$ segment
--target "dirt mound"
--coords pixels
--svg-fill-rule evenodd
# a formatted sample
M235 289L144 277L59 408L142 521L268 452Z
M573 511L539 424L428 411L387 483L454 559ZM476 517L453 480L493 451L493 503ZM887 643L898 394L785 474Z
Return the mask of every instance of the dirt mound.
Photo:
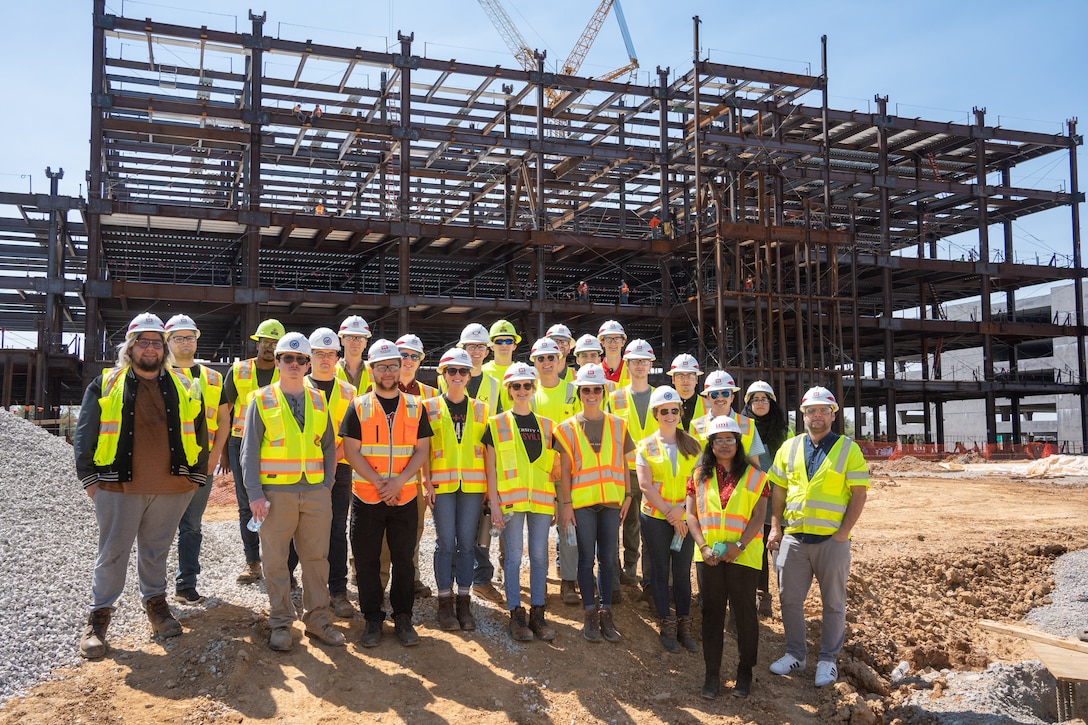
M890 473L914 473L925 472L944 473L948 471L941 467L938 462L924 460L911 456L904 457L883 461L876 461L869 464L871 473L883 474Z

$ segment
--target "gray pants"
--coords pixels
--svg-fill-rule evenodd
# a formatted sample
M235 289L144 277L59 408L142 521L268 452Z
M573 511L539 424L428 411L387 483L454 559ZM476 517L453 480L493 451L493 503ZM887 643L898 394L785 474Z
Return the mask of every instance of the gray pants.
M137 544L139 587L142 602L166 594L167 572L167 561L179 523L193 496L193 492L154 495L117 493L98 489L93 499L99 531L98 554L92 580L92 601L89 609L113 608L123 592L132 545Z
M800 660L806 660L807 647L804 612L804 604L814 575L819 583L823 608L821 624L821 647L818 660L835 662L844 642L847 584L851 559L851 544L830 539L814 544L803 543L788 533L783 538L775 563L780 592L780 601L787 653Z

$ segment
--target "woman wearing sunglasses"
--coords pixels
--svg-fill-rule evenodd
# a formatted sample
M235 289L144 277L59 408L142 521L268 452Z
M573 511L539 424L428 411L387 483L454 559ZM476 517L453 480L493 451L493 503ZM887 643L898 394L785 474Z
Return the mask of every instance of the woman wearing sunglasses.
M720 671L724 639L724 623L727 605L735 613L739 659L732 694L737 697L749 696L758 648L758 621L756 613L755 592L761 566L763 543L762 528L767 505L768 489L765 475L746 461L740 428L731 417L721 416L712 420L706 430L707 442L694 473L687 485L687 521L694 543L697 578L702 598L702 632L706 680L700 693L707 699L715 699L721 688Z
M686 484L696 464L702 449L697 440L680 428L683 402L678 392L668 385L654 390L648 403L659 430L638 444L636 463L637 478L643 495L640 511L641 527L645 555L651 563L649 587L660 619L660 641L667 652L678 653L682 644L688 651L697 652L698 648L692 636L690 575L693 553L693 540L688 531L685 506ZM670 608L668 588L671 571L675 615Z
M602 366L588 363L579 370L575 379L582 411L558 425L556 435L562 444L560 504L563 534L575 526L578 550L578 583L585 614L583 635L586 640L596 642L603 638L614 643L621 638L614 624L611 607L614 575L618 552L620 524L627 514L631 499L628 475L628 459L633 460L634 446L628 433L626 420L602 411L606 378ZM599 569L597 580L599 600L594 591L594 563Z

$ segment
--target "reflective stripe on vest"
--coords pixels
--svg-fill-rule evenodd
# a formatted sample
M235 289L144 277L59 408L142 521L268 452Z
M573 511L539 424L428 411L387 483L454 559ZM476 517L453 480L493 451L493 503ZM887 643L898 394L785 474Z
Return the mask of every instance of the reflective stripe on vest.
M223 375L205 365L200 365L199 386L199 396L192 392L191 397L200 397L203 401L205 408L206 427L209 435L208 445L209 451L213 443L213 435L218 429L218 407L222 398L223 386ZM191 368L173 368L173 371L189 381L194 383Z
M628 429L633 440L640 441L656 433L660 429L651 411L647 405L645 424L640 423L637 407L633 404L630 387L623 387L616 390L609 398L613 414L626 420ZM636 468L632 462L629 467L632 471ZM650 386L651 395L654 388Z
M392 428L392 435L383 407L373 390L355 398L353 402L360 424L360 441L359 452L380 477L395 477L406 467L414 452L418 437L418 429L423 410L418 397L401 393ZM378 503L381 499L375 486L365 480L353 470L353 493L366 503ZM417 486L408 482L401 489L396 505L402 505L414 499L417 494Z
M686 483L697 463L699 455L685 456L677 450L677 467L674 473L671 459L668 455L665 444L658 433L641 441L639 445L639 451L648 464L651 471L653 487L668 505L674 506L683 502L686 496ZM640 511L647 516L664 520L666 515L652 506L647 497L643 496Z
M744 457L747 459L750 455L751 446L757 431L753 420L740 414L732 412L728 414L740 427ZM692 433L701 443L705 444L707 439L705 432L714 415L708 411L702 418L693 418L692 425Z
M752 466L748 466L744 475L738 482L723 511L720 501L720 494L716 475L705 481L696 481L696 493L699 510L699 525L706 545L711 547L718 542L736 542L740 540L767 482L765 474ZM763 535L761 526L756 535L745 547L734 563L750 567L758 570L762 568ZM700 550L695 551L695 562L704 561Z
M249 403L255 395L258 386L256 372L256 359L250 359L238 361L233 364L231 373L237 394L234 405L234 411L232 419L231 436L241 438L244 433L245 419ZM277 367L273 372L271 383L278 382L279 378Z
M486 491L486 464L483 446L480 441L488 423L487 406L483 403L467 397L468 413L458 442L446 399L439 395L423 402L432 430L430 457L430 480L437 494L451 493L460 489L466 493L482 493Z
M553 447L556 428L554 421L533 414L541 431L541 455L531 463L513 413L509 410L488 420L495 451L497 491L503 513L522 512L554 514L557 487L555 483L557 454Z
M359 382L357 386L353 385L349 379L344 364L344 360L342 359L337 362L335 369L335 377L351 386L355 392L352 397L368 391L371 386L371 380L369 370L363 361L359 377Z
M328 410L321 390L306 386L304 426L300 429L278 382L259 389L255 397L258 412L265 427L265 432L261 442L259 469L261 485L306 483L320 484L325 482L324 460L321 442L329 422Z
M343 438L340 434L340 426L355 395L355 388L345 380L334 378L334 383L331 394L331 399L325 400L334 434L335 444L340 447ZM320 391L324 400L324 392L307 376L304 381L307 386ZM341 458L338 462L347 464L346 458Z
M867 470L847 472L848 461L855 446L848 436L840 436L811 480L807 475L804 447L805 433L788 440L780 450L771 469L772 478L787 482L785 512L783 518L783 528L786 533L807 533L819 535L832 535L839 529L850 499L850 485L867 485L869 477ZM857 455L861 457L859 448Z
M600 452L595 453L576 417L569 419L558 426L555 432L572 458L571 483L571 499L574 509L599 504L618 504L623 502L627 478L627 470L624 459L624 444L627 433L627 422L619 416L605 414Z

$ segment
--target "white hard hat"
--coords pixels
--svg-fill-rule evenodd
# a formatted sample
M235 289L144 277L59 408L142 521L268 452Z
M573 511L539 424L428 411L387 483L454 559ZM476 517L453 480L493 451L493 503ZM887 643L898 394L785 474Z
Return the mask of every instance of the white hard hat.
M603 348L599 340L591 334L588 333L577 339L574 350L575 354L583 352L594 352L603 353Z
M704 395L714 391L731 391L735 392L739 390L732 376L727 372L720 370L716 370L708 375L704 382L704 388L701 394Z
M826 388L819 385L808 390L803 396L800 408L803 412L809 405L829 405L835 413L840 409L835 396Z
M708 425L706 431L706 435L708 439L714 435L728 432L737 433L742 433L739 425L731 416L719 416L712 419Z
M356 315L351 315L342 322L339 329L339 335L344 336L352 335L353 336L362 336L370 339L372 334L369 326L367 322L363 317Z
M612 320L608 320L601 325L598 331L598 338L608 335L619 335L626 338L626 334L623 327L618 321Z
M341 351L341 345L338 335L331 329L324 326L313 331L309 337L309 343L312 350Z
M574 385L578 387L589 386L604 386L607 380L602 366L595 363L591 363L581 367L577 372L574 381Z
M424 347L419 337L413 334L404 334L395 343L398 348L404 348L423 354L424 352Z
M466 344L478 343L487 345L490 341L488 330L482 324L476 323L471 323L462 330L457 346L462 347Z
M653 349L647 341L642 339L634 339L626 347L623 355L623 359L628 360L655 360L656 358Z
M289 332L282 336L277 342L275 349L275 355L289 352L303 354L308 357L312 354L309 340L302 333L294 332Z
M370 364L387 360L400 360L400 352L394 343L386 339L377 339L370 347L367 354L367 362Z
M753 395L758 392L763 392L773 401L777 400L772 388L770 384L764 381L756 381L751 384L746 391L744 400L747 405Z
M649 407L653 409L663 404L670 403L674 403L681 404L681 399L679 394L672 386L661 386L654 389L650 397L649 403Z
M537 356L549 354L560 356L561 352L556 342L548 337L544 337L537 340L533 345L530 352L530 359L536 358Z
M554 324L546 332L545 337L551 338L560 337L572 341L574 339L569 328L565 325L561 324Z
M697 375L702 375L701 367L695 357L689 354L684 353L674 357L667 375L671 376L677 373L693 373Z
M449 366L472 368L472 363L471 358L465 350L456 347L450 349L443 353L438 362L437 368L440 372Z
M503 377L503 384L505 385L513 382L524 381L531 381L535 382L537 379L537 372L534 368L522 362L516 362L509 366Z
M200 332L194 320L189 316L182 314L177 314L172 317L166 322L164 327L165 331L168 336L180 331L191 331L195 333L195 337L199 338Z
M166 333L164 325L161 319L157 315L148 312L135 316L128 326L126 336L126 341L136 336L142 332L156 332L164 336Z

